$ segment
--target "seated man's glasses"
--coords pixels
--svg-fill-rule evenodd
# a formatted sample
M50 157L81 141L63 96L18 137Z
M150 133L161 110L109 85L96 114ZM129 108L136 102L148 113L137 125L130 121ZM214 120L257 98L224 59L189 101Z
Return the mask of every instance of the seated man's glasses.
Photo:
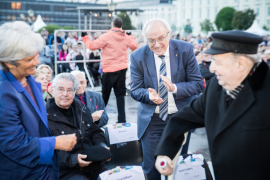
M156 44L156 42L160 43L164 42L164 40L168 37L169 33L169 31L166 36L158 39L156 40L148 40L147 43L152 45Z
M74 93L74 89L70 88L66 90L65 89L60 87L61 88L57 88L57 93L62 94L66 91L68 94L73 94Z

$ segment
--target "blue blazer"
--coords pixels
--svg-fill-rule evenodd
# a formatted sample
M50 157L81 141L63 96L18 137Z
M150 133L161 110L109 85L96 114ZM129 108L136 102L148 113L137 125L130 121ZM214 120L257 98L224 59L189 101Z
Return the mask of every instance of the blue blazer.
M49 172L44 172L44 168L52 164L52 171L54 179L58 179L58 159L56 153L54 152L55 142L55 137L51 137L51 134L48 128L47 114L44 102L41 88L41 84L36 82L32 76L28 76L27 79L31 87L37 103L38 107L36 105L34 101L26 90L14 76L9 72L4 72L0 69L0 147L0 177L12 180L22 180L45 179Z
M153 52L150 49L148 45L146 45L134 51L131 55L131 95L138 103L138 117L137 122L138 130L138 134L139 140L143 135L150 122L151 118L154 113L156 106L149 98L148 88L154 88L158 93L158 81L157 77L155 61ZM189 43L183 41L175 40L171 39L169 43L170 62L171 72L171 80L177 87L177 92L174 96L175 102L178 109L179 110L194 99L197 98L197 94L201 93L203 89L203 84L199 68L193 52L193 46Z
M99 121L96 121L95 124L96 124L100 127L101 127L105 126L108 122L108 118L106 110L104 101L101 95L101 94L95 92L89 91L85 91L85 95L86 103L87 107L90 109L91 113L95 113L93 112L100 110L104 110L104 111Z

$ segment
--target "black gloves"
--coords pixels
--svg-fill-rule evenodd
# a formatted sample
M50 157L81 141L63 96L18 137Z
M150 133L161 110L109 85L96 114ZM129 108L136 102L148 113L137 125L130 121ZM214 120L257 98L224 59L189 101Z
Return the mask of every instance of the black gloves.
M127 35L131 35L131 32L126 32Z
M83 37L87 35L87 32L82 32L81 35Z

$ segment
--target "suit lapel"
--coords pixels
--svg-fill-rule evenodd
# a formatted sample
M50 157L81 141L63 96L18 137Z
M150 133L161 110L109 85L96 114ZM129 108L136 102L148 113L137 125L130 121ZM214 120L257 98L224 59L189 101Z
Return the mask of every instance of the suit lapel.
M171 79L172 83L176 83L177 82L177 78L178 62L179 62L178 59L177 50L175 45L171 39L169 44L170 48L169 46L170 61L171 75Z
M221 123L218 129L217 134L218 135L233 123L243 114L244 114L255 101L254 93L253 92L248 82L246 82L243 88L237 97L233 102L227 111L224 117L220 123Z
M90 92L86 91L85 92L86 105L91 111L92 114L93 112L92 113L93 110L93 102L94 100Z
M149 47L147 47L146 54L146 58L145 56L147 68L153 83L154 87L154 88L158 93L158 85L157 74L155 62L154 55L152 51L151 51Z

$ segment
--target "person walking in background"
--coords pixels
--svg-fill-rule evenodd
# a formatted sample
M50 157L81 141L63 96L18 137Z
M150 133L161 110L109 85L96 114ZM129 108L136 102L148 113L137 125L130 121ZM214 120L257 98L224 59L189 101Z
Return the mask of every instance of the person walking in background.
M131 94L132 98L138 101L138 118L137 122L138 126L138 138L141 139L143 151L143 168L149 180L160 180L161 176L155 167L154 153L163 131L171 116L183 108L182 107L198 97L196 96L201 93L203 89L203 84L199 69L193 51L193 46L190 44L182 41L170 39L171 28L165 20L158 18L154 18L146 22L143 28L143 32L148 44L139 49L131 54ZM183 155L187 153L187 147L185 152L182 151ZM188 148L188 139L186 145Z
M128 61L127 50L129 48L132 50L136 50L138 47L136 40L132 35L127 35L125 31L122 28L123 22L121 18L117 17L113 19L112 28L106 33L102 35L97 39L95 41L91 41L85 32L82 33L82 39L88 49L93 50L102 48L102 69L103 73L102 78L102 96L104 100L106 106L108 102L112 88L114 88L114 92L116 97L118 113L118 123L122 123L126 122L125 109L125 100L124 98L126 94L126 89L125 85L126 73L128 67L127 62Z
M0 74L0 148L0 175L1 179L18 180L59 180L58 156L54 150L59 150L68 151L72 150L76 143L77 139L74 134L58 136L53 136L49 130L48 125L47 114L42 94L40 83L37 83L31 75L35 74L37 65L39 64L39 53L42 49L45 43L44 39L38 34L33 32L30 26L24 22L17 21L3 24L0 28L0 63L1 67Z

